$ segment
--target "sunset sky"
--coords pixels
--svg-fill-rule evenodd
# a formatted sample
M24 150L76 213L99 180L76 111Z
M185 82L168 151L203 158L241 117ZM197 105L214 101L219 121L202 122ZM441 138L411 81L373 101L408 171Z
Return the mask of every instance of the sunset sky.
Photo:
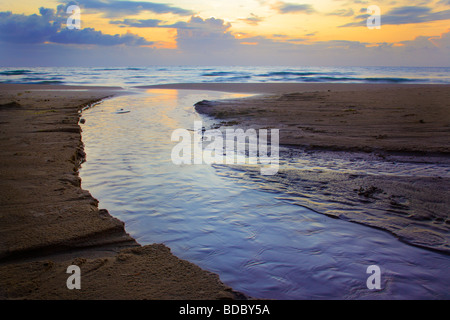
M293 0L289 1L263 0L181 0L155 1L85 0L72 1L55 0L0 0L0 66L28 66L159 65L349 65L450 66L450 0L372 1L358 0ZM69 30L66 26L67 17L66 7L72 3L81 7L81 30ZM368 17L367 7L371 5L377 5L381 10L381 29L370 29L365 25Z

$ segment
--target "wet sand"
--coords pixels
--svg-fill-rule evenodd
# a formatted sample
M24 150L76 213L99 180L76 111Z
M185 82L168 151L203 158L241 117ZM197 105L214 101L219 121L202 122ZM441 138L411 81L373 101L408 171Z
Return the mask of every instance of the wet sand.
M221 283L219 277L173 255L167 247L161 244L141 246L125 231L123 223L109 215L107 211L98 208L98 201L87 191L81 189L78 170L85 157L81 136L79 111L105 98L122 93L118 88L52 86L42 85L0 85L1 160L0 209L0 299L233 299L244 297ZM67 290L66 281L69 276L66 272L67 266L77 264L81 268L82 290Z
M254 97L224 101L203 101L196 104L195 110L214 119L213 128L229 127L250 128L280 128L280 144L287 147L280 152L283 158L299 158L303 152L318 155L322 153L329 158L370 158L395 164L409 162L450 165L450 85L362 84L277 84L183 84L152 86L146 88L221 90L233 92L250 92L260 94ZM429 177L420 175L352 173L352 166L345 172L326 170L296 169L280 169L279 174L272 176L261 176L258 169L235 166L245 172L235 175L240 179L248 179L259 182L265 189L288 193L292 202L330 216L386 230L406 243L450 254L450 179L448 175Z

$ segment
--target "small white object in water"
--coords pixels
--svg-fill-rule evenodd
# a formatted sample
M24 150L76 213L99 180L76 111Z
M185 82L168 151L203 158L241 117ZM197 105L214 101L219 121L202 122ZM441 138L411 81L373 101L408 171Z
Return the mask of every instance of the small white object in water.
M123 109L120 109L120 110L115 113L117 114L121 114L128 113L131 111L127 111Z

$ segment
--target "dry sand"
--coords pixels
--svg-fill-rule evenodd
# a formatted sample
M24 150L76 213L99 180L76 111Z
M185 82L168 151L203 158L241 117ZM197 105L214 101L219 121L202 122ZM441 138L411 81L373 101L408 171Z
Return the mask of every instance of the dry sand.
M249 92L261 94L250 98L215 101L204 101L196 104L196 111L216 119L213 128L231 126L245 129L275 128L280 129L280 144L288 147L284 153L284 157L297 157L302 155L295 149L336 158L375 158L379 161L394 162L412 161L433 164L450 164L450 85L375 84L296 84L292 83L258 84L226 84L183 84L150 86L146 88L158 88L212 90L235 92ZM289 198L297 204L327 215L382 229L394 234L401 240L410 244L450 254L450 180L448 176L436 177L411 176L336 172L327 170L281 170L275 176L260 176L259 169L241 168L243 173L235 174L240 179L249 179L261 183L264 188L287 193Z
M99 210L98 201L91 196L89 192L81 189L78 169L84 157L78 111L108 96L120 94L117 88L49 86L41 85L0 85L0 92L1 164L0 179L0 299L232 299L245 297L220 282L219 277L173 255L168 248L160 244L141 246L125 232L123 223L109 215L106 210ZM66 281L69 276L66 272L67 267L73 264L80 266L82 278L82 290L67 290Z

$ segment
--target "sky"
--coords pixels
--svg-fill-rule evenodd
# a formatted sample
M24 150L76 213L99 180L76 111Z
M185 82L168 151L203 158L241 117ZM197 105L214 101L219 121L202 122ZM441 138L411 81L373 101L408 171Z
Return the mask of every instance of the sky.
M166 0L159 1L91 0L0 0L0 66L140 66L163 65L202 65L339 66L450 66L450 0L315 0ZM77 5L80 9L80 29L69 29L71 13L66 13L69 5ZM377 6L380 10L380 28L368 28L366 20L374 18L375 11L368 12L369 6Z

